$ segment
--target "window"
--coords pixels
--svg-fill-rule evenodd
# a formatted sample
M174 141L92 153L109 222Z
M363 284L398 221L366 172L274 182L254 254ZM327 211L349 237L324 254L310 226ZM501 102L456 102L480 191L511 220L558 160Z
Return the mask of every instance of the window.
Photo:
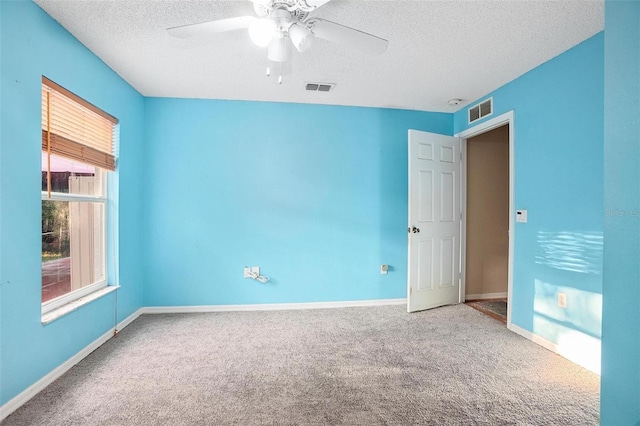
M63 88L43 77L42 90L42 303L43 314L107 285L106 255L107 173L115 169L115 159L113 153L113 143L117 120Z

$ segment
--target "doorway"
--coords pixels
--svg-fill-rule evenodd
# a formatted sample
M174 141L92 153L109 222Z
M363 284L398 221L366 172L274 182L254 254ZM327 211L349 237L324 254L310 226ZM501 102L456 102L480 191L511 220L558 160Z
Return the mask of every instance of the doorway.
M510 330L513 307L512 302L512 280L515 212L514 207L514 178L515 174L514 159L514 112L510 111L455 135L460 137L463 154L463 188L461 195L463 208L461 262L461 301L478 300L492 309L499 310L500 306L492 306L484 301L502 300L502 308L506 298L506 325Z
M411 312L451 304L465 302L466 270L466 172L467 140L504 126L508 135L508 216L507 281L507 311L506 320L507 328L511 330L514 237L513 232L515 219L514 196L515 157L514 152L514 112L510 111L461 132L452 137L409 129L409 176L408 267L407 310ZM433 222L436 217L458 229L460 233L442 236L426 231L443 228ZM450 163L454 169L439 170L434 163ZM460 192L453 190L453 186L442 184L459 182ZM446 293L446 297L439 297L441 293ZM459 156L456 147L460 149Z
M464 300L472 307L506 324L508 287L509 217L509 125L507 124L467 139L466 152L466 252L465 272L466 282Z

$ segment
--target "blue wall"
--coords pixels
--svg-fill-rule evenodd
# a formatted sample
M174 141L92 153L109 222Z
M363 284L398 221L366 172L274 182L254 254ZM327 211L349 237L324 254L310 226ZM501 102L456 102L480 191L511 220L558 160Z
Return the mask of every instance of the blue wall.
M604 36L600 33L561 55L545 63L483 98L493 96L495 116L514 109L515 119L515 209L528 209L528 223L515 223L513 283L513 324L559 345L559 352L596 370L599 366L601 316L603 225L603 72ZM454 115L455 134L469 127L466 107ZM567 293L568 305L566 310L557 306L557 291Z
M640 309L638 303L640 299L640 75L640 2L607 1L605 12L605 102L604 175L605 225L604 278L603 335L601 395L601 420L603 425L640 425Z
M141 268L142 236L140 230L143 217L142 202L142 184L144 99L110 69L31 1L1 1L1 90L2 94L0 188L2 203L0 254L1 278L0 323L3 349L0 354L0 405L4 404L109 330L114 324L114 297L113 293L45 326L41 322L41 199L40 195L41 117L41 75L46 76L120 119L120 160L116 180L122 182L116 207L120 218L120 280L122 287L118 296L118 308L120 320L137 310L142 304L143 277Z
M143 306L300 302L406 297L407 128L450 134L466 129L466 109L454 115L378 109L224 101L144 99L32 2L1 2L0 260L0 406L10 400L113 326L113 294L44 327L40 322L40 78L43 74L118 117L121 123L120 156L117 176L119 227L119 320ZM607 36L598 35L493 92L495 115L515 109L516 171L516 207L529 209L529 222L515 228L514 324L559 344L561 349L569 343L589 354L600 339L600 298L604 291L602 406L602 424L638 424L640 391L639 283L639 227L637 215L610 215L603 219L603 212L639 209L640 193L638 182L639 87L638 2L607 2ZM240 277L244 266L259 265L273 280L265 285ZM568 292L569 310L556 309L556 291ZM607 237L602 285L602 229ZM378 274L381 262L393 266L388 276Z
M411 128L451 134L452 114L380 109L271 103L200 100L146 99L146 133L147 139L145 171L146 187L145 244L147 248L145 305L201 305L338 301L406 297L407 149L407 130ZM242 277L245 266L257 266L272 280L265 285ZM380 275L379 268L384 262L393 268L388 275Z

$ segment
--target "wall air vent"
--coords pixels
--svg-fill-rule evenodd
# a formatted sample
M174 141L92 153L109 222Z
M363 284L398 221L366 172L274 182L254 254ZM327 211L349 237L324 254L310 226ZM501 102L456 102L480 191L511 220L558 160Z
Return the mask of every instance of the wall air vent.
M306 87L305 87L307 91L326 92L330 91L334 88L335 84L329 83L306 83Z
M469 124L481 119L492 114L493 112L493 108L492 104L493 98L490 98L486 100L469 108L468 113L469 120Z

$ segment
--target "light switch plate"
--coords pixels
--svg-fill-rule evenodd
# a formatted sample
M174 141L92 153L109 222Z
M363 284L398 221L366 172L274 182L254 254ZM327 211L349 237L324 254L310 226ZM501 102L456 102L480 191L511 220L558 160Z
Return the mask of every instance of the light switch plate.
M516 210L516 222L525 223L527 223L527 210Z

